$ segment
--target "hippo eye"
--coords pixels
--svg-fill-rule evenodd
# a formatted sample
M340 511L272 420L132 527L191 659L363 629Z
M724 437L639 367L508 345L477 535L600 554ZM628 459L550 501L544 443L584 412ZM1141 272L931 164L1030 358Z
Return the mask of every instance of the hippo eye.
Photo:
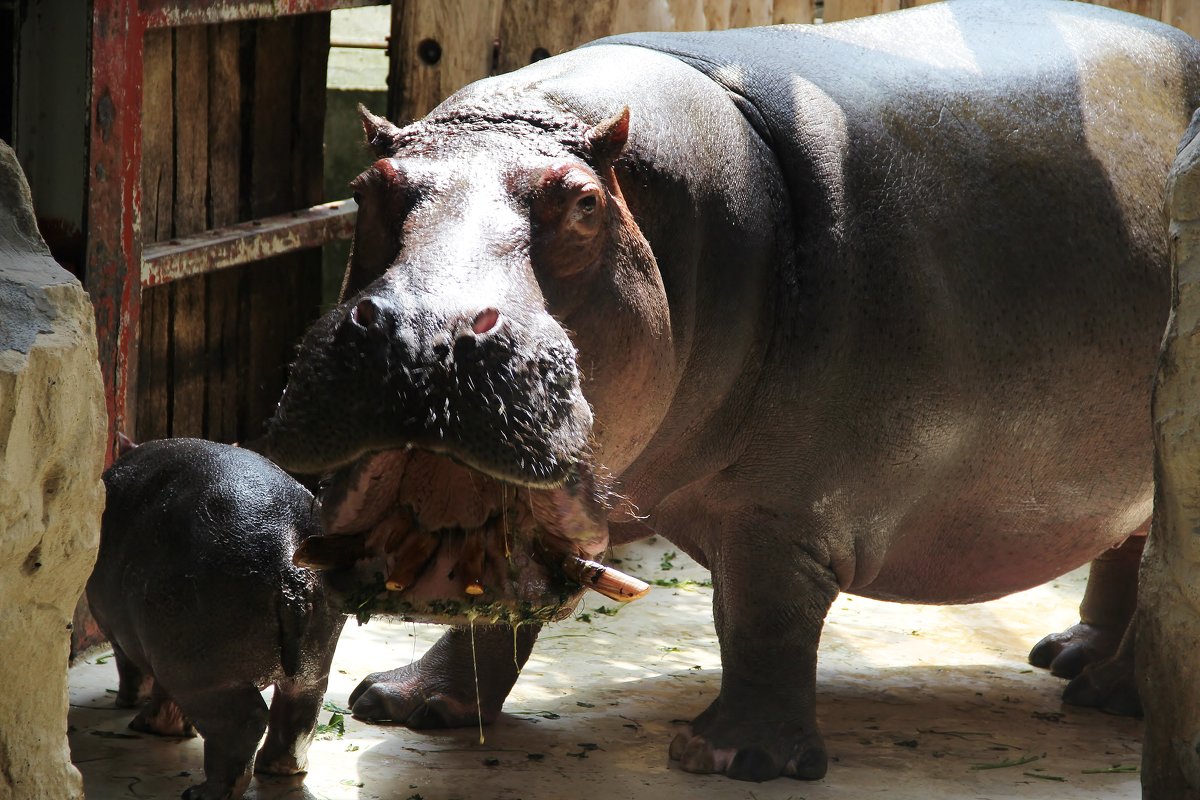
M597 199L595 195L589 194L581 198L578 202L578 206L582 212L589 214L595 211L597 207Z
M354 201L357 205L362 205L362 192L358 190L354 191L352 196Z

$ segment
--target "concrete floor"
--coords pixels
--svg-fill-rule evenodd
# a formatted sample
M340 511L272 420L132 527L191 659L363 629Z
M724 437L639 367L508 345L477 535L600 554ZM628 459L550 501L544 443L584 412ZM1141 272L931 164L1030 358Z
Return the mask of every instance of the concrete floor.
M1136 769L1140 754L1140 722L1061 705L1061 681L1024 663L1026 651L1042 634L1074 624L1086 569L1049 584L996 602L974 606L903 606L844 596L837 601L822 642L819 675L819 716L831 756L829 775L817 783L782 780L756 785L684 773L668 765L666 751L677 722L699 713L718 692L720 669L710 607L712 589L698 585L657 589L612 617L596 612L602 598L591 596L578 618L546 629L499 722L485 731L485 745L473 729L432 735L346 720L344 736L327 735L313 744L306 782L254 781L246 797L256 800L464 800L744 798L748 800L823 800L827 798L1087 800L1140 797L1137 772L1088 770ZM91 800L175 797L201 775L202 742L123 737L132 713L112 706L117 677L113 660L94 657L71 670L71 746ZM360 628L350 621L341 640L327 701L342 706L363 674L409 662L438 638L438 628L374 620ZM634 545L623 554L624 568L640 577L704 581L708 574L680 554L668 572L659 568L670 547L661 541ZM1014 767L998 765L1027 758L1035 759Z

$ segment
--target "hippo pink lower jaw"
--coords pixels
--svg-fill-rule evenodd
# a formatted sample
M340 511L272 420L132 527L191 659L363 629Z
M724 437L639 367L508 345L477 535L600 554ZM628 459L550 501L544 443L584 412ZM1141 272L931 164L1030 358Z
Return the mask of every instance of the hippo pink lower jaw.
M326 536L309 538L295 554L298 565L327 570L345 599L346 610L363 618L375 613L392 614L415 620L448 623L477 618L508 622L549 621L568 615L582 594L581 586L564 575L560 565L569 557L595 559L608 547L607 517L585 466L572 481L551 490L504 483L464 466L449 457L413 448L373 453L335 475L322 493L322 515Z

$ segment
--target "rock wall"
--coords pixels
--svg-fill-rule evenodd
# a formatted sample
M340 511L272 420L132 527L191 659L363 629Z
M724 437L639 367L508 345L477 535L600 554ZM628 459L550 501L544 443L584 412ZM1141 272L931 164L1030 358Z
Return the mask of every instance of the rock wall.
M91 303L79 282L53 261L35 225L27 184L11 148L0 141L0 688L0 800L66 800L83 797L80 775L71 763L67 737L67 672L72 614L95 559L104 494L101 480L106 432L105 408Z
M1200 114L1196 112L1168 180L1168 203L1171 216L1170 236L1174 278L1173 307L1160 358L1153 399L1156 488L1153 524L1141 566L1136 650L1138 682L1146 717L1142 772L1143 798L1158 800L1175 800L1200 797L1200 634L1200 136Z

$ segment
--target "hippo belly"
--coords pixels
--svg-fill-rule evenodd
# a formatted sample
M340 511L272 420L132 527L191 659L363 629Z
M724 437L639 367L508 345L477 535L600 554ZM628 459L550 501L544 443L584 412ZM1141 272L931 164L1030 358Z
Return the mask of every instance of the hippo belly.
M1200 44L1175 29L1135 16L1073 2L961 0L844 23L711 32L620 35L465 88L405 129L363 114L375 161L356 181L361 211L341 303L307 333L263 448L290 470L329 474L320 567L348 570L376 609L456 623L481 618L475 652L463 627L454 628L417 664L369 676L351 698L356 716L423 726L468 724L497 714L541 623L562 615L583 588L560 565L600 557L609 543L658 532L712 570L724 677L718 698L670 746L683 769L749 779L823 776L828 760L815 721L815 657L824 616L839 590L903 601L956 602L994 598L1096 560L1080 624L1030 655L1036 664L1049 652L1057 674L1112 656L1130 613L1139 544L1122 544L1148 517L1151 490L1149 392L1170 293L1162 191L1176 144L1200 98ZM476 706L469 659L480 654L494 668Z
M730 438L725 452L704 443L725 474L679 489L659 459L642 459L622 475L626 487L643 487L653 507L703 505L733 469L770 488L748 488L757 502L787 508L825 543L842 589L877 597L926 603L985 600L1032 586L1080 565L1123 540L1149 518L1152 490L1149 390L1169 303L1169 267L1161 205L1165 176L1195 93L1195 46L1187 37L1142 20L1045 3L1021 4L1018 23L990 28L987 3L953 3L941 9L817 29L771 28L712 34L637 34L602 40L596 47L632 44L680 59L722 87L772 153L783 179L779 198L766 191L760 211L773 214L786 252L768 266L769 306L735 316L721 311L732 295L699 284L696 315L729 342L759 329L734 361L744 375L748 361L759 370L752 389L732 388L727 395L745 404L738 418L711 429ZM1132 80L1131 72L1165 69L1167 88ZM713 379L708 364L683 376L681 385L704 385ZM649 516L652 528L688 526L658 510ZM1104 41L1114 26L1130 26L1131 43ZM690 460L704 437L690 437L690 447L669 447ZM1127 91L1140 102L1116 103ZM711 268L732 272L728 259Z

